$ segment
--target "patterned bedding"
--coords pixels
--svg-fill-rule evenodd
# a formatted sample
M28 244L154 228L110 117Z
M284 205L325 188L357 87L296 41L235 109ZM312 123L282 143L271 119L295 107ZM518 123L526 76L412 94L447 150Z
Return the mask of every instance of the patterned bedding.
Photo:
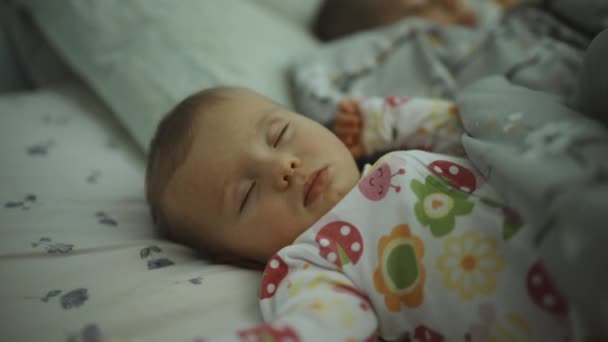
M0 229L0 298L0 341L60 341L143 340L147 341L190 340L201 334L216 334L235 327L260 322L256 299L260 273L221 265L210 265L187 248L154 238L143 193L144 158L103 105L83 89L66 87L33 92L0 95Z

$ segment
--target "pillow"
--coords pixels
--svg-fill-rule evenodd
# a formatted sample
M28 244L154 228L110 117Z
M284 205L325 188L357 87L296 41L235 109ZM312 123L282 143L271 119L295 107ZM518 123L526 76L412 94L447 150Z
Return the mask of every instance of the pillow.
M286 20L303 27L309 27L311 24L320 6L321 2L326 0L249 0L254 3L276 13L278 15L282 17Z
M0 76L0 92L15 91L15 90L24 89L29 85L27 79L18 62L16 50L7 28L8 22L11 18L7 15L7 4L0 2Z
M318 44L305 28L252 1L244 0L205 1L193 0L170 1L166 0L107 0L103 1L89 0L19 0L27 5L37 23L50 41L71 66L98 94L116 114L142 148L146 150L160 118L182 98L200 89L218 85L236 85L250 87L280 103L291 107L285 70L292 57L315 48ZM316 6L316 1L309 1L310 6Z
M2 9L7 19L2 21L5 25L7 34L14 46L15 56L23 70L24 77L28 80L32 87L51 87L56 84L81 82L66 63L49 44L47 40L33 20L30 14L20 6L16 6L11 3L6 3Z

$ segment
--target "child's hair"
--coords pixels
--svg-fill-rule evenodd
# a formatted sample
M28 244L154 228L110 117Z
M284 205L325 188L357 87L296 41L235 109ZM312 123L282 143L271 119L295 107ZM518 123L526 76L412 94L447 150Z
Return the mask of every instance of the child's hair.
M182 221L174 213L168 212L164 196L168 185L178 167L186 160L194 139L193 128L202 115L207 115L220 103L227 100L225 93L232 88L222 87L206 89L190 95L179 103L162 119L150 144L145 183L146 189L146 196L151 215L159 233L165 238L194 248L198 250L202 248L195 239L191 238L186 232L192 231L190 226L194 223Z

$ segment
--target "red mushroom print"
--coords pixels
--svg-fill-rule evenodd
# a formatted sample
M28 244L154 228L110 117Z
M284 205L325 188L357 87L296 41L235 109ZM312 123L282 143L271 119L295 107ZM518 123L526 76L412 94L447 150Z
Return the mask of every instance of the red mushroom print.
M527 276L527 287L529 295L535 304L544 310L561 318L565 318L568 313L568 306L565 299L551 283L549 276L541 262L537 261L529 270Z
M377 342L378 340L378 335L379 334L375 333L371 335L364 341L367 342Z
M279 329L270 324L262 324L249 329L238 331L240 342L299 342L300 338L292 328L288 326Z
M385 100L386 104L391 107L396 107L402 104L409 102L410 98L408 97L392 96L388 96Z
M458 164L445 160L437 160L428 165L430 171L437 176L444 179L452 186L464 192L471 193L476 190L477 183L475 175L468 169Z
M415 328L413 339L414 342L440 342L444 340L444 336L437 332L423 325L420 325Z
M363 240L361 234L355 226L345 221L335 221L322 227L317 234L315 240L320 248L320 256L341 268L343 266L352 262L353 265L357 263L363 252Z
M276 290L283 279L287 276L288 272L288 266L278 255L274 255L267 264L263 276L261 288L260 299L264 299L271 298L275 294Z
M360 303L359 307L364 311L368 311L370 309L370 305L371 301L370 300L366 294L360 290L354 287L348 285L342 284L338 284L334 286L334 290L338 292L341 292L351 294L357 297L361 300Z
M396 192L400 191L402 187L391 185L391 178L397 174L405 174L405 169L400 169L394 174L391 173L391 169L388 163L383 163L375 169L369 171L367 175L359 182L358 187L363 195L370 200L375 201L379 201L385 197L392 186Z

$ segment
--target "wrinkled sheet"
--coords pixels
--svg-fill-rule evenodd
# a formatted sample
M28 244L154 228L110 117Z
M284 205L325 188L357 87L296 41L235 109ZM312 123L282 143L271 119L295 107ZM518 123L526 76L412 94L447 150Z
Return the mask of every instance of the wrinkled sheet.
M150 220L144 194L144 157L105 107L83 89L62 88L0 95L0 236L0 295L2 299L0 310L0 341L17 341L191 341L200 334L218 334L239 326L258 323L261 319L256 299L261 273L222 265L211 265L188 248L157 238Z

